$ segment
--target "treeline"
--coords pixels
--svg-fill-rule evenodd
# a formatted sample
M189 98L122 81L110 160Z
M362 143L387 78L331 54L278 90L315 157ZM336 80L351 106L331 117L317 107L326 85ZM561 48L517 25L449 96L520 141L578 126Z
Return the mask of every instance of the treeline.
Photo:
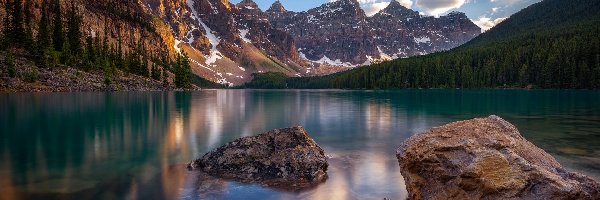
M9 76L14 77L15 66L13 49L25 49L38 66L46 68L64 65L76 67L88 71L103 71L105 78L105 84L111 84L116 71L120 70L126 74L134 74L154 79L158 81L163 81L164 85L168 86L168 70L175 75L174 84L179 88L191 88L193 79L187 55L178 55L173 61L168 55L167 50L163 50L156 54L147 53L143 41L139 41L132 47L124 47L120 38L111 44L107 35L98 35L92 34L84 37L81 31L82 18L72 0L66 13L62 9L60 0L42 1L41 8L41 18L38 24L34 25L32 13L33 4L32 0L7 0L5 8L7 14L3 21L3 27L0 44L0 49L7 52L7 65ZM35 29L37 34L33 35Z
M524 35L505 41L499 41L482 45L463 48L452 51L394 61L337 74L331 77L328 82L323 82L323 87L338 88L360 88L371 89L394 88L486 88L509 87L524 87L531 85L540 88L600 88L600 27L597 20L575 26L552 29Z
M267 73L257 73L253 74L253 77L252 81L247 83L241 87L239 88L250 88L273 89L283 89L288 88L287 81L289 80L288 76L280 72L271 72Z

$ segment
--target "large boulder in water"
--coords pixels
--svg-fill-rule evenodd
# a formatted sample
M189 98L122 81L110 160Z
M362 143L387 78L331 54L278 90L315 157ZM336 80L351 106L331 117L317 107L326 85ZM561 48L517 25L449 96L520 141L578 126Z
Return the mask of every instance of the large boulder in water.
M311 186L324 181L327 177L326 171L328 166L327 159L323 150L308 134L304 128L300 127L293 127L291 128L277 129L255 136L241 138L231 142L209 152L202 157L189 163L188 168L192 170L198 169L214 176L246 182L255 182L270 186L283 188L298 189Z
M431 129L425 133L416 135L407 140L397 152L402 174L405 179L410 199L584 199L600 199L600 187L598 183L583 175L567 171L550 155L525 139L513 125L496 116L452 123L447 125Z

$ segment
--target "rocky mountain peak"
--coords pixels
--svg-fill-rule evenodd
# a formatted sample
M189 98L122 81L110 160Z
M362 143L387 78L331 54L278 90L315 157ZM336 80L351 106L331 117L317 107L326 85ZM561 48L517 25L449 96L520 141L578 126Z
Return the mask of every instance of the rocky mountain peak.
M418 17L419 13L415 11L405 7L395 0L392 0L388 6L382 10L377 13L376 15L389 15L392 17L403 18L414 17Z
M259 9L258 5L253 1L251 0L244 0L242 1L236 5L238 8L243 9Z
M356 0L336 0L338 1L334 1L333 3L337 3L335 2L346 5L360 6L360 3Z
M360 15L361 13L364 14L364 12L360 6L360 3L356 0L338 0L324 5L324 7L332 9L342 9L345 11L350 11Z
M308 13L315 16L322 21L328 21L330 24L332 21L341 23L345 20L349 20L357 23L361 23L365 21L367 17L364 11L360 6L357 0L340 0L328 3L314 9L309 9Z
M392 0L388 6L386 7L389 8L396 9L401 7L405 7L401 5L398 1L394 0Z
M279 0L276 0L266 12L269 13L284 13L288 11L284 7Z
M462 13L453 13L439 18L422 16L417 12L403 6L398 2L394 0L384 9L372 17L367 17L357 0L336 0L304 12L290 12L283 14L267 13L269 20L275 28L282 30L294 36L301 57L314 63L342 66L358 66L367 65L385 60L428 54L453 48L471 39L480 34L480 29L474 24Z
M467 15L465 13L457 11L453 11L446 15L447 17L458 18L463 18L468 19Z

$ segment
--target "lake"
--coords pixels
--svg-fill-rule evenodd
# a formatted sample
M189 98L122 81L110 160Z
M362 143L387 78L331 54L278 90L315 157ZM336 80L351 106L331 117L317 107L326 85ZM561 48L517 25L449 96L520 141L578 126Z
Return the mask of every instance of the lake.
M408 196L395 155L396 148L410 136L450 122L495 114L516 125L525 137L554 156L567 168L600 180L600 91L522 90L413 90L391 91L291 90L207 90L196 92L164 92L0 94L0 199L328 199L402 199ZM330 158L329 179L315 188L299 191L285 191L201 176L186 169L186 163L221 145L240 137L255 135L274 128L288 127L302 124Z

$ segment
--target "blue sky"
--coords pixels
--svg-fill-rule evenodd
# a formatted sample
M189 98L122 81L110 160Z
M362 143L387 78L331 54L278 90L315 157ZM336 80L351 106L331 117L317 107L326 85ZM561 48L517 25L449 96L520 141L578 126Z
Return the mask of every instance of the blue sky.
M444 15L452 11L459 11L463 12L477 24L484 29L488 29L500 22L504 19L524 8L542 0L396 0L405 6L422 13L422 14L436 16ZM281 3L285 6L287 10L296 11L304 11L334 0L281 0ZM358 0L367 14L374 14L379 10L384 8L389 4L390 0ZM259 5L262 10L268 9L275 0L253 0ZM229 0L233 3L237 3L242 0Z

